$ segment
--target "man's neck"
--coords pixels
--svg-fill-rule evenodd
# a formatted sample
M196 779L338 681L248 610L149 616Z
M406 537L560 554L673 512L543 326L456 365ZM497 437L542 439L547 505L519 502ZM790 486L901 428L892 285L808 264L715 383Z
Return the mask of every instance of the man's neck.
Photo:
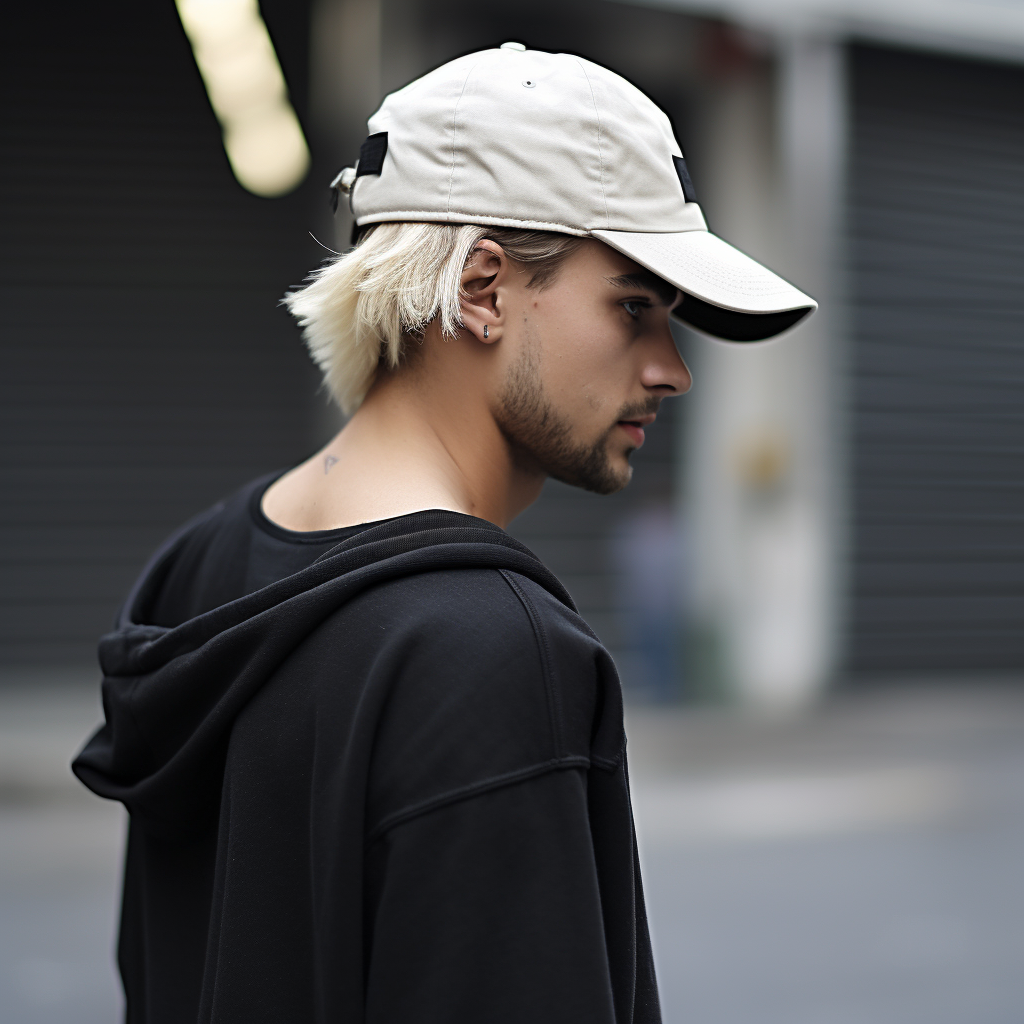
M447 388L419 388L409 374L386 375L376 383L348 424L316 455L275 483L265 494L263 509L269 518L285 528L302 531L330 529L374 521L428 509L445 509L476 516L504 527L538 497L545 478L540 471L531 472L518 465L484 398L471 389L458 394L458 381Z

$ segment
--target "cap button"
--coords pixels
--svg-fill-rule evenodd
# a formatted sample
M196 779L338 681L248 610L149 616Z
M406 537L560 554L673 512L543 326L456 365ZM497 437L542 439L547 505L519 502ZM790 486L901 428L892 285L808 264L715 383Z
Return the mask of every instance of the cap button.
M505 42L499 47L502 49L518 51L524 51L528 48L522 43L513 41Z

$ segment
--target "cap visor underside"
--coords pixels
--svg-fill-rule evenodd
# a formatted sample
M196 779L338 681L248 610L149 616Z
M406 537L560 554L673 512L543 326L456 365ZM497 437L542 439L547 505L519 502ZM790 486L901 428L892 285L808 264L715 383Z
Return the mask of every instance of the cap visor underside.
M816 302L774 273L714 235L704 230L669 233L649 233L594 230L591 234L679 288L685 295L673 314L695 329L723 339L741 342L763 340L785 331L818 307Z

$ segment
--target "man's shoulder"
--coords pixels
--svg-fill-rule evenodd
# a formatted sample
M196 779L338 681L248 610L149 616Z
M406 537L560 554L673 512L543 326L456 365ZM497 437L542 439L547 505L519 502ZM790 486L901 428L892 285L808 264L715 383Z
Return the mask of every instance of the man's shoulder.
M578 613L539 583L520 572L499 568L453 567L432 570L399 577L370 588L356 598L346 615L371 618L377 625L376 643L382 647L392 644L420 651L424 657L442 657L452 670L467 666L475 677L488 665L500 672L512 662L522 671L529 665L549 679L551 685L563 687L589 679L602 644Z
M364 592L336 620L335 635L359 646L358 664L372 666L367 684L373 692L386 693L376 728L373 799L376 817L449 794L472 793L475 787L502 785L560 768L589 768L593 735L609 704L603 691L615 682L601 661L602 647L577 614L537 583L519 573L493 568L452 568L420 573L392 580Z

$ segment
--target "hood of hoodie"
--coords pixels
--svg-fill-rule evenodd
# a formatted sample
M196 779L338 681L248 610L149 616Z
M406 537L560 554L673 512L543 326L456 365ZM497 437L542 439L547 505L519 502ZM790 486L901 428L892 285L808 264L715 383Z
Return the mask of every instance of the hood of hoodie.
M105 723L91 738L71 766L77 777L96 794L123 802L131 812L177 831L215 811L219 801L224 759L233 723L252 697L308 635L336 611L371 586L403 576L457 567L506 569L532 579L575 612L572 600L557 579L529 550L492 523L456 513L431 510L391 520L345 540L299 573L171 628L148 624L147 613L191 525L172 538L154 557L129 596L114 631L102 639L99 646Z

